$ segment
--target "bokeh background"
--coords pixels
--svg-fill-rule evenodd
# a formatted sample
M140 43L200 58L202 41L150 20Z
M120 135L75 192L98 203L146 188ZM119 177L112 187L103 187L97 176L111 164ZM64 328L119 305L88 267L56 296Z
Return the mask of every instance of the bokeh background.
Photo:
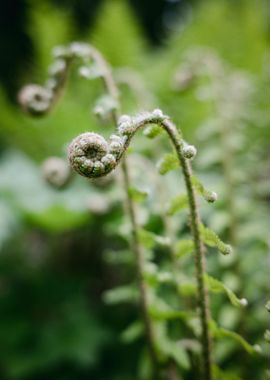
M270 3L266 0L90 0L11 0L0 4L0 137L0 377L4 380L90 380L121 380L148 379L145 347L138 320L134 266L129 248L128 224L122 212L123 198L117 171L115 177L104 183L88 181L75 176L66 188L59 190L52 188L42 177L41 163L50 156L65 157L67 144L78 134L87 130L102 131L108 137L114 126L100 123L90 111L103 89L98 81L85 82L73 71L64 96L49 116L33 119L23 114L17 103L17 92L26 83L44 83L51 60L52 47L77 41L93 43L111 64L120 84L123 111L132 113L151 108L161 108L181 126L187 140L198 147L198 156L194 162L195 169L207 185L219 193L219 200L214 207L202 206L203 219L236 248L231 260L222 260L215 251L209 255L209 271L250 302L244 311L233 308L224 295L212 295L213 318L222 326L239 332L248 342L262 346L262 355L249 356L237 342L225 338L216 344L215 357L221 368L220 379L269 379L269 346L264 338L264 332L270 325L270 319L264 306L270 296L269 272L270 264L269 246L270 170L269 148L270 126L269 88L270 82ZM164 206L170 197L176 195L182 186L174 172L161 180L155 166L160 158L160 149L167 151L169 146L162 140L156 145L140 136L131 148L130 157L133 181L140 190L137 195L140 222L144 229L143 244L150 253L149 259L161 268L169 269L167 249L156 237L167 236L164 219ZM179 379L196 379L196 374L182 352ZM193 297L192 288L184 275L193 265L188 257L180 264L184 270L182 281L186 286L183 297ZM171 218L172 229L177 235L186 234L185 218L177 215ZM179 333L184 338L187 330L182 326ZM160 291L172 298L170 289Z

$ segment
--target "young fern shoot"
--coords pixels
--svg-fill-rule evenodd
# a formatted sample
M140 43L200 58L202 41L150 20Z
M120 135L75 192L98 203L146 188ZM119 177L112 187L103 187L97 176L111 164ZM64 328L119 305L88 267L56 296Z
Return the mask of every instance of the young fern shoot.
M74 139L69 146L68 151L69 160L72 167L80 174L87 177L101 177L111 172L121 161L133 137L137 131L151 124L157 125L166 131L175 149L184 177L189 207L190 219L190 226L193 237L195 252L195 261L197 285L199 310L200 312L201 335L203 370L203 380L213 380L212 369L211 340L209 328L210 316L208 293L205 282L205 251L202 236L200 218L195 192L195 188L190 161L195 156L196 152L195 148L186 144L183 139L181 134L169 117L163 114L161 110L157 109L152 112L142 114L135 117L124 115L119 118L117 134L112 135L108 142L99 134L90 132L84 133ZM224 245L224 254L230 253L231 249L229 245ZM215 201L216 195L214 195L208 200L211 202Z
M49 77L44 86L33 84L24 86L19 93L18 100L24 111L33 116L42 116L50 112L62 94L72 65L78 62L82 64L79 69L79 75L86 79L91 79L100 78L103 82L106 93L110 97L110 101L106 99L102 112L106 111L113 116L112 110L116 110L119 106L118 101L118 90L111 73L111 69L99 51L92 46L84 43L74 42L67 46L62 46L56 47L53 51L53 55L55 59L54 63L49 67ZM98 111L97 109L97 114L101 116Z
M55 61L49 70L49 78L44 87L33 84L25 86L20 92L18 98L23 110L33 116L42 116L50 112L63 92L72 63L78 61L83 63L79 68L79 75L86 79L101 78L106 95L101 97L94 108L94 113L102 119L112 119L116 127L117 126L120 113L119 94L118 88L113 76L109 65L98 50L90 45L76 42L64 47L56 47L53 52ZM99 177L111 171L119 161L124 147L121 138L115 135L111 137L109 150L107 142L99 135L95 133L85 133L74 142L74 167L82 175L88 177ZM144 258L139 239L139 232L134 203L130 191L130 182L128 165L124 156L121 163L124 187L126 195L127 210L131 225L132 239L131 248L135 255L136 260L141 308L152 366L153 380L160 379L159 361L156 348L153 325L148 311L149 307L147 288L144 278ZM73 155L70 149L70 161ZM122 123L126 117L122 117Z

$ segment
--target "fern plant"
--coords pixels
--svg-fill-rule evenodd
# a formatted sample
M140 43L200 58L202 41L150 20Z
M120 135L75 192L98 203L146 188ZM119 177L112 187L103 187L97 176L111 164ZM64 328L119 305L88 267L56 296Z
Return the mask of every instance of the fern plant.
M247 147L245 132L248 125L254 117L254 104L253 100L254 90L254 83L253 78L249 73L238 70L234 70L219 57L214 50L207 47L194 47L187 51L175 74L173 83L174 87L182 97L193 89L192 95L205 104L211 116L197 130L198 139L205 143L206 148L200 157L199 167L213 172L217 169L222 172L225 196L224 210L220 214L221 226L225 228L231 242L241 249L244 243L240 241L245 227L246 220L250 216L247 208L241 210L239 205L243 198L243 183L247 182L250 187L248 176L249 170L248 160L251 146ZM222 281L228 276L236 278L237 284L241 284L238 290L242 291L247 274L243 268L241 254L236 256L232 256L231 260L224 264L227 270L222 272ZM241 326L245 323L246 313L242 310L234 313L236 322ZM208 283L214 292L225 286L222 282L216 283L216 279L208 278ZM247 300L243 299L239 301L243 306L247 305ZM248 256L246 247L242 255ZM230 351L236 350L237 346L233 345ZM242 165L239 171L239 160ZM236 340L241 343L241 338ZM253 352L249 348L247 352ZM252 271L248 278L253 275ZM254 348L260 350L259 346ZM241 199L239 196L242 190ZM253 303L250 308L254 308Z
M157 109L152 112L146 113L133 117L124 115L119 118L118 125L117 134L111 136L108 142L100 135L90 132L85 133L75 138L70 145L68 150L70 164L79 174L88 177L98 177L103 176L111 172L122 159L133 137L139 129L143 128L152 124L158 125L166 131L175 149L178 159L179 164L183 171L190 214L190 227L192 232L194 245L199 311L200 309L201 338L203 362L203 378L209 380L213 378L212 369L211 339L209 330L210 324L210 314L208 296L205 280L205 257L204 246L202 235L212 241L214 240L221 251L225 254L231 253L231 247L223 243L216 237L213 239L213 233L202 226L200 219L195 192L197 188L204 197L210 202L216 201L216 194L207 191L193 175L191 168L190 161L196 154L196 150L194 146L186 144L178 130L169 117L163 114L161 110Z
M127 213L131 224L132 242L132 250L135 254L139 286L140 300L145 332L152 364L152 379L164 379L162 349L159 344L160 335L156 333L147 280L149 268L146 264L143 250L141 244L141 236L136 214L130 179L130 175L125 156L132 139L138 130L145 128L145 135L152 138L157 135L159 130L165 130L175 150L175 154L168 154L159 163L159 170L162 175L173 168L181 167L185 183L186 193L175 198L170 205L169 214L173 214L184 207L188 207L190 216L189 223L191 232L193 237L191 241L182 241L178 248L183 252L195 252L195 263L200 326L200 337L202 353L202 379L210 380L217 376L218 368L213 364L212 351L212 338L228 336L236 340L250 352L256 351L256 347L250 346L243 338L232 332L219 328L211 318L209 304L208 289L215 292L225 292L233 304L237 306L246 306L247 301L236 297L233 292L220 282L206 274L205 261L205 245L213 246L226 255L232 252L231 246L223 243L215 233L203 225L201 221L196 193L200 194L206 201L211 203L216 201L217 193L207 190L192 172L191 161L196 156L196 148L186 143L181 134L169 117L163 114L158 108L151 112L146 112L133 117L126 115L120 116L119 91L109 66L100 53L93 47L86 44L74 43L66 47L59 47L54 50L55 61L50 70L50 77L44 87L36 85L30 85L23 88L19 95L19 100L24 110L32 116L43 116L52 110L63 91L73 62L82 62L79 68L80 75L87 79L100 78L104 84L105 95L99 98L94 108L95 114L107 123L112 119L117 129L115 134L111 135L108 141L102 136L93 132L86 132L75 138L69 146L68 152L70 165L81 175L88 178L98 178L103 177L110 173L121 163L127 202ZM165 307L161 300L154 299L154 302L160 302L162 319L189 317L184 311L171 310ZM67 170L63 176L55 181L58 168L49 173L52 165L44 165L49 174L54 174L50 179L52 183L64 186L63 177L69 181L70 174ZM170 379L178 375L169 367L166 376ZM171 351L170 347L166 347L167 352Z

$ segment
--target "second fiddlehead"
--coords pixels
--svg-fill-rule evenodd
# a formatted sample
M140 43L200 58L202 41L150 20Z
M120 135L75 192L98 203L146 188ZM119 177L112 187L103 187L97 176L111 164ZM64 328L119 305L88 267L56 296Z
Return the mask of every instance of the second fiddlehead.
M19 94L19 101L24 111L33 116L43 116L50 112L61 95L63 91L70 69L72 63L78 61L83 64L79 68L79 75L86 79L91 79L100 78L103 83L106 95L100 99L94 110L95 114L102 118L111 118L116 126L119 118L119 94L118 89L111 72L111 69L99 51L92 46L82 43L75 42L65 47L59 47L54 50L55 61L49 70L49 78L43 87L38 85L33 84L25 86ZM73 141L73 150L70 149L70 159L74 164L74 168L83 176L96 178L108 173L116 166L122 156L127 140L116 135L112 136L108 144L103 137L95 133L85 133ZM148 301L147 290L143 275L144 271L144 259L139 240L138 229L134 204L129 192L130 186L130 182L128 165L124 156L121 165L127 202L127 209L130 221L132 233L132 249L136 258L141 307L153 370L153 379L158 380L159 376L159 362L155 346L154 332L148 309Z

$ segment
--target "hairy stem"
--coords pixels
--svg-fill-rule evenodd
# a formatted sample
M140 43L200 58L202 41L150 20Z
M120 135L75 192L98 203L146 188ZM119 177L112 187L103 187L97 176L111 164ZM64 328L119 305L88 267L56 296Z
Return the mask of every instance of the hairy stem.
M149 309L149 304L147 288L146 284L144 280L144 259L142 250L141 245L139 241L138 230L138 226L136 218L135 209L133 201L130 195L128 190L130 187L129 170L128 172L127 161L124 156L121 167L123 173L125 192L126 190L126 197L127 209L131 224L132 242L132 249L135 255L136 259L136 263L138 276L138 280L140 295L140 300L142 313L145 326L145 331L149 349L149 353L151 358L152 366L152 374L153 380L157 380L160 379L159 368L159 363L155 346L155 339L153 325L148 311Z
M140 297L140 305L145 328L146 337L150 356L152 365L152 376L153 380L157 380L161 379L159 362L155 345L155 337L153 324L151 318L149 314L149 303L147 287L144 278L144 258L142 248L139 239L139 228L137 222L135 205L130 194L130 181L128 165L127 158L123 156L121 167L126 198L127 211L131 226L131 231L132 237L131 248L135 255L138 281ZM118 115L114 111L114 119L118 121Z
M194 188L192 184L192 170L188 160L184 156L182 150L182 144L180 139L179 139L176 127L169 121L165 120L163 125L170 137L176 150L183 173L188 196L190 215L191 230L193 235L195 250L195 257L196 273L198 296L198 301L200 313L200 320L202 332L201 334L201 338L203 361L203 379L208 380L213 380L211 366L212 361L211 356L211 341L209 329L210 313L208 292L206 288L204 277L205 269L205 251L200 234L199 226L200 224L200 218Z
M135 255L140 298L140 305L142 313L149 352L152 364L152 374L153 380L160 380L159 362L155 346L155 337L153 325L149 312L149 304L147 288L144 278L144 260L143 253L138 234L139 230L137 222L135 205L130 194L130 179L127 159L123 155L121 166L126 197L126 202L127 210L131 226L131 231L132 237L131 248ZM103 64L106 69L106 75L103 76L103 81L106 92L116 100L118 101L118 90L110 69L105 62ZM112 110L112 117L117 128L119 116L119 110ZM102 61L104 60L99 54L98 59Z
M190 225L195 247L195 262L198 297L199 314L201 327L201 335L202 355L203 363L202 368L204 380L213 380L212 369L211 346L211 340L209 328L210 315L208 291L207 290L204 277L205 271L205 249L202 240L199 225L200 227L200 219L195 191L192 182L192 170L188 159L184 156L183 149L184 144L182 138L174 124L167 118L158 121L155 117L143 119L137 123L132 134L126 142L126 149L134 133L139 129L150 123L157 123L167 132L175 149L183 172L189 205L190 215Z
M67 58L65 61L65 67L59 76L57 81L55 82L55 86L53 90L53 96L49 107L48 112L52 109L64 93L65 87L68 80L69 75L73 60L72 58Z

